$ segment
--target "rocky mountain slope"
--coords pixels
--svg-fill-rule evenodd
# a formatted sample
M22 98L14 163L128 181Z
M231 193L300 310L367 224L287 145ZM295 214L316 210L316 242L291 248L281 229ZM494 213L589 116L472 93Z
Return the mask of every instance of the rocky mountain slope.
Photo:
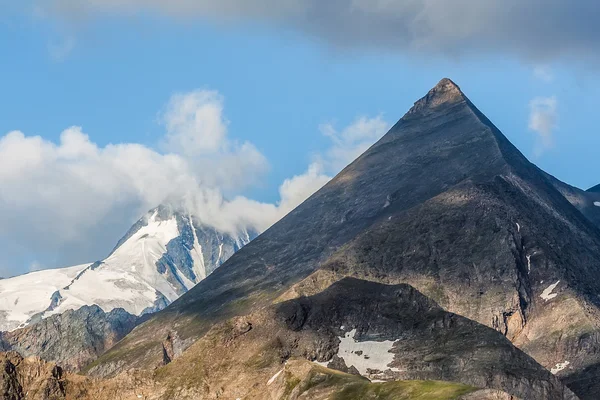
M566 199L547 175L531 164L450 80L444 79L423 98L380 140L318 192L234 256L226 264L163 311L154 315L86 369L91 375L108 377L133 368L155 368L173 378L164 390L176 390L177 375L186 364L210 372L219 361L195 351L214 329L232 318L271 309L278 301L310 296L308 309L332 307L335 315L325 313L321 322L333 321L341 326L307 324L309 313L301 300L287 322L292 331L308 326L309 348L295 342L302 351L285 348L279 356L279 367L287 360L330 361L327 366L387 381L398 379L447 379L528 399L577 398L551 375L558 377L581 399L593 399L600 390L595 371L600 362L600 233L597 227ZM456 318L430 317L423 305L405 314L396 305L387 317L362 324L357 316L381 313L385 309L365 310L363 304L344 312L349 293L330 303L327 287L350 276L365 281L396 285L395 289L425 297ZM254 368L236 370L235 379L253 381ZM238 333L221 332L226 338L254 331L242 323ZM359 291L366 296L372 291L386 291L380 287ZM216 394L210 383L205 399ZM262 343L266 351L280 342ZM471 343L466 331L477 332ZM205 379L219 379L220 371ZM278 321L275 316L266 316L266 321ZM417 337L427 345L421 349Z
M565 198L585 216L597 226L600 228L600 190L594 191L594 188L586 191L580 189L563 182L548 174L544 173L544 174L557 190L562 193ZM600 185L596 188L600 189Z
M417 399L424 400L514 400L514 398L499 391L483 390L455 383L432 381L398 381L382 383L374 383L362 377L325 368L309 362L297 360L288 362L282 369L269 378L264 375L260 385L261 391L256 398L316 399L359 400L367 398L403 400ZM137 372L128 373L113 379L101 380L66 373L54 364L45 362L37 358L24 358L15 353L2 353L0 357L0 367L4 372L0 377L0 391L6 400L61 400L65 399L92 400L136 400L140 399L151 400L182 398L177 394L168 393L158 373L151 380ZM219 391L215 398L223 398L224 391ZM205 398L201 395L195 398Z
M255 232L244 232L235 236L223 234L202 224L189 214L167 206L160 206L143 217L129 230L106 259L90 264L60 269L40 271L0 281L0 331L0 349L17 351L26 356L34 355L60 363L64 368L77 369L93 360L131 331L143 315L162 309L209 275L229 257L256 236Z

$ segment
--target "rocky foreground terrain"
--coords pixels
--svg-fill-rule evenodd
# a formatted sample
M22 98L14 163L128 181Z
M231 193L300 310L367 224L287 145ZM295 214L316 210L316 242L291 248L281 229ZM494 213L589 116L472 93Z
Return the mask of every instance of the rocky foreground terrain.
M585 192L560 182L532 165L449 79L444 79L423 98L380 140L319 191L164 310L151 316L76 375L41 361L6 352L1 385L7 398L156 399L517 399L530 400L597 399L600 388L600 236L597 191Z

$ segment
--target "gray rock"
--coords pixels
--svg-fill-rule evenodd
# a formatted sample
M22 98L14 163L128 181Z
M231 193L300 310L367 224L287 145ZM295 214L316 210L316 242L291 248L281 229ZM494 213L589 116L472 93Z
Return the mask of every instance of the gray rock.
M103 312L98 306L85 306L77 310L69 310L62 314L55 315L27 327L10 332L0 332L0 350L5 351L15 351L24 356L37 356L45 360L50 360L56 362L63 367L72 370L77 370L95 359L106 350L110 348L132 330L138 322L138 317L131 315L121 309L116 309L108 313Z

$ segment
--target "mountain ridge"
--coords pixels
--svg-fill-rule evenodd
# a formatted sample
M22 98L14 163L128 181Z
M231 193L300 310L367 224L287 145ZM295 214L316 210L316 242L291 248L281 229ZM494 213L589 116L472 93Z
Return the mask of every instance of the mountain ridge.
M115 361L128 368L157 364L160 351L148 350L160 336L176 330L181 338L192 341L202 337L214 322L267 305L290 288L323 269L338 271L338 279L350 275L386 283L408 283L427 295L449 300L442 303L444 308L502 332L550 370L570 359L570 366L556 373L563 376L597 361L592 354L587 356L577 341L589 334L589 346L596 346L597 331L575 330L548 346L574 346L571 352L558 351L550 358L544 345L546 335L537 331L548 329L554 307L572 307L573 318L585 330L595 317L588 315L586 302L597 308L597 300L589 296L597 287L591 260L600 260L600 240L597 230L470 101L451 80L442 80L377 142L314 195L229 260L225 266L137 329L87 370L96 375L113 375L124 367L116 367ZM570 266L574 272L565 271L559 251L536 239L537 235L548 238L552 246L586 248L587 260L570 250L564 253L582 264ZM472 243L461 241L465 254L452 250L452 240L444 232L482 242L482 250L474 254L469 250ZM386 243L385 237L396 237L399 242L387 248L398 264L381 263L377 243ZM408 260L412 251L424 255L408 267L395 252L402 250ZM355 246L357 259L341 264L334 254L348 255L349 246ZM413 240L400 226L423 232ZM456 227L466 223L465 229L475 233L467 235ZM147 351L142 354L136 347L142 340ZM366 256L372 262L364 265L357 261ZM545 235L540 226L545 226L553 233ZM367 243L361 237L378 238ZM388 232L386 226L401 225ZM431 237L432 244L419 239ZM442 240L439 250L435 241Z
M257 233L245 231L239 236L231 236L204 225L189 213L174 207L162 205L149 211L133 225L104 260L79 266L39 271L0 281L0 334L0 350L17 351L26 356L36 356L55 362L70 370L77 370L94 360L126 335L149 314L165 307L215 270L230 256L254 237Z
M375 392L402 379L451 381L465 385L464 390L486 389L486 398L546 400L592 400L600 390L600 269L600 230L578 200L590 198L540 170L526 158L450 79L443 79L408 111L389 132L311 197L230 258L219 268L160 312L154 314L83 370L97 382L120 382L119 391L149 394L147 398L298 398L302 395L328 399L334 390L347 394L351 388ZM165 272L178 266L177 257L164 261ZM190 237L177 248L190 248Z

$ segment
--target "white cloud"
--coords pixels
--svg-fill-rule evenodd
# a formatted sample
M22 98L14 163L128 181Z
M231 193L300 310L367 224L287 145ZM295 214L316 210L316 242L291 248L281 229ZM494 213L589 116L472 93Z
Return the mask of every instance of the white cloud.
M537 97L532 100L529 105L530 109L529 124L529 129L536 133L537 135L534 151L535 156L538 157L542 155L545 151L553 147L554 143L553 133L557 127L558 102L556 96L550 97Z
M571 0L488 0L484 1L464 0L445 1L429 0L219 0L38 0L38 6L51 10L64 18L81 20L108 15L137 15L141 13L152 13L169 17L189 19L195 18L225 21L257 21L270 24L276 27L285 26L324 40L338 46L362 46L368 49L381 48L392 50L433 53L440 55L457 55L491 53L508 53L529 60L544 61L566 55L575 55L579 59L599 56L600 31L596 27L596 21L591 16L600 14L600 3L595 0L579 0L575 7Z
M543 65L539 65L535 67L534 66L533 73L534 77L539 80L548 83L550 83L554 81L554 75L551 68L549 66Z
M94 261L78 259L84 254L102 257L135 218L169 198L202 197L214 202L223 192L238 190L264 173L268 166L266 159L251 143L239 144L227 137L227 125L223 116L222 99L214 92L196 91L174 96L167 105L164 119L167 130L165 141L169 148L162 152L137 143L123 143L98 146L78 127L71 127L63 131L57 144L38 136L28 136L17 130L0 137L0 240L9 248L13 243L50 266L55 261L41 258L59 250L65 254L55 262L77 262ZM232 231L234 226L221 227Z
M310 164L306 172L302 174L286 179L280 187L279 191L281 200L279 206L281 210L281 214L286 214L304 201L329 181L331 177L324 173L321 163L315 162Z
M223 117L224 99L217 91L198 90L187 93L179 93L172 96L160 117L166 128L166 134L162 146L166 151L184 156L199 177L203 186L218 187L225 190L238 189L253 184L268 168L268 162L253 144L249 142L240 143L227 137L229 122Z
M336 173L383 134L387 126L381 117L357 119L352 125L338 132L332 125L324 125L321 130L332 139L332 146L312 162L306 172L285 180L279 189L280 199L276 204L261 203L242 196L226 196L222 193L235 193L261 176L268 166L265 157L249 142L240 143L228 137L227 122L223 114L223 99L216 91L194 91L173 96L161 114L161 120L167 130L160 151L137 143L122 143L99 146L79 127L71 127L62 132L58 143L17 131L9 132L0 139L0 240L13 258L31 259L22 266L13 265L3 269L3 273L20 273L39 268L43 265L48 267L92 261L103 257L135 219L147 210L169 199L184 199L186 205L205 223L225 232L235 232L250 226L262 231L294 208L322 186Z
M74 49L76 44L76 40L74 36L67 36L62 38L58 41L52 41L48 43L48 51L51 57L55 61L60 62L65 60L71 53Z
M374 118L362 117L358 118L350 125L338 132L332 123L320 125L321 132L332 140L332 146L326 153L324 157L326 166L328 170L338 172L367 149L386 133L391 126L380 115Z
M176 153L184 154L188 156L197 156L222 150L227 132L227 123L223 118L223 98L217 91L197 90L189 93L179 93L172 96L163 113L162 118L167 128L166 141L166 147Z
M315 156L315 159L304 173L285 180L279 189L281 199L278 208L279 215L284 215L300 204L360 155L385 134L390 126L380 115L374 118L360 117L339 132L331 122L320 126L321 133L331 139L331 146L324 152Z

